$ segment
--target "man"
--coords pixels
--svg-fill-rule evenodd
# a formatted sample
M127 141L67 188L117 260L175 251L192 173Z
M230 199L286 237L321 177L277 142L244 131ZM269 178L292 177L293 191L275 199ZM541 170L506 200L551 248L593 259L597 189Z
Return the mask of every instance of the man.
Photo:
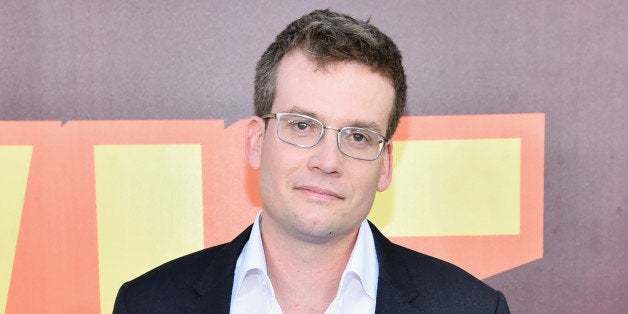
M413 313L428 312L451 313L508 313L508 307L504 296L455 266L393 244L366 220L377 192L388 188L392 177L392 136L405 107L406 87L400 52L392 41L372 25L329 10L313 12L290 24L268 48L257 65L255 85L255 116L248 121L246 132L246 157L252 168L259 169L259 189L263 207L254 224L231 242L188 255L163 265L122 286L117 297L114 313L375 313Z

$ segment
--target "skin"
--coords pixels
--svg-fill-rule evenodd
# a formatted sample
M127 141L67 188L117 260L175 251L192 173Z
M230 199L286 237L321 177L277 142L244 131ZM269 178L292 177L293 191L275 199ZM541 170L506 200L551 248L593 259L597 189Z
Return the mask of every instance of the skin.
M383 191L389 186L392 174L392 144L387 144L381 156L374 161L362 161L345 156L337 148L336 131L327 130L321 142L311 148L300 148L281 141L276 134L276 119L269 119L267 128L260 117L252 117L248 122L246 133L246 157L251 167L259 170L260 195L263 203L261 232L270 277L276 292L277 298L286 313L294 309L303 312L324 310L332 300L356 238L360 223L366 218L372 206L376 191ZM285 55L279 65L276 94L271 112L295 112L309 115L335 127L356 126L368 127L384 135L394 100L394 90L389 80L360 63L350 62L334 63L320 69L298 50Z

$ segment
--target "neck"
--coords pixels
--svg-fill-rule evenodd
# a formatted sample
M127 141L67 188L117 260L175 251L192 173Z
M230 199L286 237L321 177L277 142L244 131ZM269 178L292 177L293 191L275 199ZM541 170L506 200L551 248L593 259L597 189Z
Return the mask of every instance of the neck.
M348 262L356 240L359 227L349 234L342 236L338 235L326 241L305 241L281 233L279 228L267 225L261 229L262 239L266 260L268 275L273 285L277 300L281 306L284 313L297 312L324 312L335 296L339 285L342 274Z

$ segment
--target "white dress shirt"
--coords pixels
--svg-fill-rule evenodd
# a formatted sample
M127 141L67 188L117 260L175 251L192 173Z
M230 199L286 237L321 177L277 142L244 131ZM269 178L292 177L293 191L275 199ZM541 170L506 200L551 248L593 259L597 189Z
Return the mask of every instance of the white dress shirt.
M340 283L335 297L324 313L328 314L353 313L374 313L375 307L379 270L372 232L366 220L361 223L355 244L346 267L342 274ZM249 240L245 245L237 261L234 277L231 300L231 313L239 314L244 313L270 313L277 314L283 313L276 299L272 284L267 274L267 270L260 230L261 211L254 222Z

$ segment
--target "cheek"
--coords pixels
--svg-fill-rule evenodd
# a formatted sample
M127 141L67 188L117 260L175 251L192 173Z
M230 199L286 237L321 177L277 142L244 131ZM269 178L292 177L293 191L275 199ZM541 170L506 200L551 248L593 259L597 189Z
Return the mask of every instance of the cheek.
M281 165L283 161L276 158L267 152L270 150L266 150L262 155L259 173L258 187L262 201L264 207L274 208L278 205L277 202L281 199L284 191L283 186L285 183L284 175L280 165Z
M294 172L297 166L298 168L300 155L294 152L293 147L285 147L280 141L279 143L273 140L265 142L263 148L261 155L260 174L260 183L262 182L267 185L273 185L277 186L284 183L287 180L290 173Z
M281 158L281 154L275 154L276 148L266 144L261 154L260 171L260 183L271 184L277 180L273 180L273 176L278 176L281 171L281 165L285 162Z
M355 182L354 187L354 191L359 198L367 200L374 196L377 190L380 176L380 170L381 166L379 165L374 168L371 168L375 165L371 165L371 167L364 169L358 170L352 182Z

